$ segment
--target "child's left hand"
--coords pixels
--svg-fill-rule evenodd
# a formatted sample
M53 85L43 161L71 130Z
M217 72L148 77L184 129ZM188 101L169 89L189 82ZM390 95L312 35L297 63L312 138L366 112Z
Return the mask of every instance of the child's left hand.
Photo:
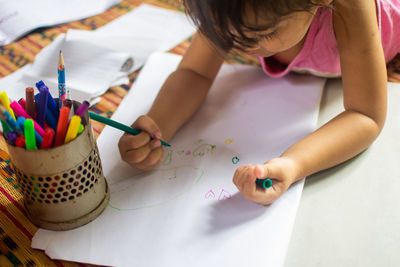
M238 168L235 173L233 178L233 182L246 199L262 205L267 205L272 203L282 195L296 179L296 164L291 159L283 157L278 158L274 158L261 165L255 165L249 164ZM267 177L273 181L272 187L265 189L256 185L256 178L262 179Z

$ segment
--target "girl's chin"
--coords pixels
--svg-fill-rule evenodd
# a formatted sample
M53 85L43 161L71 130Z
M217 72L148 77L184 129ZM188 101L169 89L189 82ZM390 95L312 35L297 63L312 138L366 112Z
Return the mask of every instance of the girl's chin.
M276 54L275 52L256 52L258 53L253 53L253 56L260 57L270 57Z

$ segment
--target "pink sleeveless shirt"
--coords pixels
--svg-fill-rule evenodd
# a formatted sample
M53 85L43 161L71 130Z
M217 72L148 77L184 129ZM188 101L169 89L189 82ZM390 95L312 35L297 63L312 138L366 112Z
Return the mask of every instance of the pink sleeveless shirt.
M288 66L283 66L272 59L259 57L265 73L272 77L282 77L290 71L302 73L310 73L317 76L328 77L339 77L341 73L339 53L333 27L332 18L332 9L321 7L318 10L310 26L303 48ZM381 35L383 49L384 51L386 62L390 61L396 54L400 52L400 0L376 0L378 24Z

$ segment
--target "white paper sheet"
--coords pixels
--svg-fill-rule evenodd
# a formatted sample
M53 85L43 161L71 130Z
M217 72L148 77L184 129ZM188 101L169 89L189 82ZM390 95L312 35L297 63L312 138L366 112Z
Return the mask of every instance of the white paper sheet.
M158 169L147 173L136 172L120 160L117 144L122 132L106 126L98 140L104 171L111 189L110 205L96 220L80 228L64 232L54 232L41 229L36 233L32 241L32 247L43 249L52 258L106 265L147 267L170 266L234 266L282 266L289 241L303 185L303 180L295 184L279 199L268 207L255 204L244 199L232 182L233 171L239 166L248 163L262 163L272 157L278 156L291 144L315 129L318 115L319 103L325 79L308 76L290 75L283 79L269 79L258 67L224 65L221 70L206 101L190 122L185 125L173 139L170 148L166 149L165 161ZM113 118L121 122L130 124L141 114L145 114L166 77L178 66L180 56L158 53L151 56L128 95L124 99ZM232 161L234 157L241 159L236 165Z
M30 71L24 73L22 79L32 85L39 80L43 80L51 89L51 93L58 95L57 86L58 82L57 73L58 58L59 52L62 50L66 68L66 87L70 89L72 98L79 101L88 100L103 93L110 87L113 82L121 76L120 72L121 68L130 57L127 53L119 52L83 41L66 41L65 35L61 34L50 45L46 47L37 55ZM123 75L128 76L127 71Z
M39 27L48 26L76 20L99 14L119 2L120 0L67 0L12 0L0 0L0 45L5 45L10 43L30 31Z
M142 4L129 13L118 18L98 29L94 31L74 30L69 30L67 36L67 41L76 40L82 40L93 43L99 46L103 46L110 49L129 53L134 59L134 63L133 70L140 68L144 63L150 54L157 51L168 51L190 36L195 32L195 28L183 13L162 8L146 4Z
M105 92L116 81L124 77L127 79L128 72L121 72L121 68L130 57L127 53L113 51L107 48L96 46L90 43L83 41L65 41L65 35L61 34L49 45L42 50L36 57L33 63L0 80L0 89L6 91L10 99L17 100L25 95L25 87L35 87L35 83L42 79L49 88L51 93L54 97L58 97L58 85L57 70L59 50L63 51L64 59L66 67L66 74L67 86L71 91L71 95L73 99L79 101L88 100Z
M5 90L10 98L17 99L24 97L26 86L32 86L39 80L43 80L49 87L53 95L57 96L57 67L59 50L63 51L66 68L66 86L71 90L72 98L77 101L90 100L102 94L112 85L125 84L129 82L127 75L141 67L152 52L159 51L166 51L174 47L194 33L195 29L186 18L184 14L177 12L153 6L143 4L127 14L94 31L69 30L66 35L61 35L51 44L42 50L36 57L33 65L16 72L12 80L7 78L0 79L0 90ZM128 58L133 60L133 65L120 71L122 67Z

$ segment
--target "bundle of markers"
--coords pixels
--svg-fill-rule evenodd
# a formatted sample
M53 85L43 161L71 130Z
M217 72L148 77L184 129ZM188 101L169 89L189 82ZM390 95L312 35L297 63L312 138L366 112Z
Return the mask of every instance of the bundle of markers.
M59 146L72 140L83 131L84 127L81 123L82 116L85 114L89 106L88 102L84 101L74 113L70 115L73 103L70 97L70 93L65 91L65 67L61 50L60 52L58 66L58 87L59 95L58 104L50 93L48 88L43 81L36 82L36 86L39 92L35 95L34 89L31 87L26 88L26 98L21 98L18 102L14 101L10 102L6 92L0 92L0 98L1 102L0 107L0 117L4 136L9 143L16 146L25 148L29 150L42 149Z
M48 88L41 80L35 84L39 91L35 96L33 87L26 88L26 99L22 98L18 101L14 101L10 102L5 92L0 93L0 98L2 105L0 105L0 116L3 129L3 133L6 139L10 144L25 148L29 150L42 149L59 146L72 140L83 131L84 127L81 123L82 117L88 109L89 105L88 101L83 102L70 118L72 104L72 100L68 99L64 100L60 108L50 93Z
M80 121L88 109L90 104L85 100L74 113L70 115L73 103L71 99L70 94L65 85L65 68L62 53L60 50L58 66L58 90L59 94L58 105L51 95L48 88L43 81L36 82L36 86L39 92L35 96L33 87L26 88L26 99L21 98L18 102L16 101L10 102L5 92L0 93L0 119L3 129L3 133L6 139L10 144L28 149L28 150L43 149L59 146L72 140L85 129ZM89 111L89 117L92 119L134 135L140 134L140 130L131 127ZM159 140L163 146L171 146L162 140Z

